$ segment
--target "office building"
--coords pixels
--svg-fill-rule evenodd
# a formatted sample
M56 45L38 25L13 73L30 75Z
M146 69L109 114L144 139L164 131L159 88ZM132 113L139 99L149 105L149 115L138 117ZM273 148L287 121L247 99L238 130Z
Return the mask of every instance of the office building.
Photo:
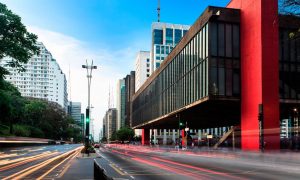
M117 113L116 108L109 108L106 112L106 113L103 119L103 136L107 138L108 141L110 141L112 137L113 133L115 133L117 130Z
M74 102L70 101L68 107L68 113L74 120L78 125L81 124L82 115L81 112L81 103L79 102Z
M136 60L135 63L135 92L138 91L138 90L150 75L150 52L148 51L139 51L137 54Z
M174 24L158 22L154 22L153 21L151 30L152 34L151 55L151 74L158 68L165 58L173 49L178 43L187 31L189 30L190 26L186 25Z
M117 118L117 130L125 126L125 80L123 79L119 79L117 83L116 94L116 98L117 104L116 102Z
M130 74L129 74L124 78L125 82L125 117L124 115L125 122L125 126L131 127L132 122L131 118L132 120L132 98L135 92L135 71L131 71Z

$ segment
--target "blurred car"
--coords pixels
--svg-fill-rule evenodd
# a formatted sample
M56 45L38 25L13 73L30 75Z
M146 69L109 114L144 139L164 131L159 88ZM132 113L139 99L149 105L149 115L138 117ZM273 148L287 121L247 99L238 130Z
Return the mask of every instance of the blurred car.
M94 148L99 148L100 145L98 144L94 144Z

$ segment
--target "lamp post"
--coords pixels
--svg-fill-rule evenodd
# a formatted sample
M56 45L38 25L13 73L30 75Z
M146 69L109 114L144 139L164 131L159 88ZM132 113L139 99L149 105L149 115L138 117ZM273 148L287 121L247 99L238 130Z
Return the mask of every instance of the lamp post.
M292 129L293 138L295 142L295 149L298 150L299 142L298 143L299 139L299 123L298 114L298 110L297 108L293 108L293 124L292 122L293 129L292 127L293 131Z
M94 69L98 69L96 68L98 67L93 65L93 59L91 65L88 64L87 59L86 61L86 65L82 65L82 69L83 68L87 70L88 87L88 106L86 110L86 125L85 142L86 152L89 145L89 131L90 115L90 89L91 85L92 71Z

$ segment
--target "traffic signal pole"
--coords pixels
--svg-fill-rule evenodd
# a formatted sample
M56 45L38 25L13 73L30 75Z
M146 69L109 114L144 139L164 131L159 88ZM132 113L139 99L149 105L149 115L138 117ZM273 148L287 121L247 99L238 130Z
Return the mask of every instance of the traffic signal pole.
M89 137L90 135L89 130L90 114L90 89L91 85L92 71L93 69L97 69L97 66L93 66L93 60L91 64L92 65L88 65L88 63L86 60L86 65L82 65L82 69L83 68L87 69L88 88L88 106L86 110L86 128L85 141L86 153L88 153L87 150L90 144Z

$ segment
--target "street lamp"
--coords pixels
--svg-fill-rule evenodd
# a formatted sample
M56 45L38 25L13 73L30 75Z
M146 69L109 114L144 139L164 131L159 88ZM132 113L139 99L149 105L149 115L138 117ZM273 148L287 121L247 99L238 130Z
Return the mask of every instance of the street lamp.
M293 127L292 129L293 139L295 142L295 147L297 151L299 147L298 148L299 144L299 123L298 110L297 108L293 108L293 121L292 125Z
M83 68L87 70L88 87L88 106L86 110L86 126L85 141L86 153L89 145L89 131L90 115L90 89L91 85L92 71L94 69L98 69L96 68L98 67L93 65L93 59L91 65L88 64L87 59L86 61L86 65L82 65L82 69Z

